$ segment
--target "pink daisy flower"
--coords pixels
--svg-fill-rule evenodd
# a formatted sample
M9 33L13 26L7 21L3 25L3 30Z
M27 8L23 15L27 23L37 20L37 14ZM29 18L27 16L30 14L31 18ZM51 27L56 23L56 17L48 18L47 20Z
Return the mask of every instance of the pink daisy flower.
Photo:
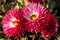
M20 17L19 13L20 13L19 9L15 9L17 8L9 10L5 16L4 17L2 21L2 27L4 32L7 37L20 37L24 35L23 32L24 34L24 29L22 27L21 20L20 22Z
M53 17L53 15L49 13L50 14L47 14L45 18L41 20L45 20L43 21L46 23L42 24L41 31L42 37L46 38L50 38L50 37L55 35L56 34L58 30L58 25L59 27L58 22L58 21L55 17L54 15Z
M34 3L39 3L44 2L48 2L48 0L28 0L29 2Z
M41 19L42 17L43 19L42 15L47 15L46 12L47 14L48 10L45 10L47 9L43 6L39 4L33 4L26 6L22 9L23 13L22 11L23 19L24 24L23 22L24 26L25 25L28 32L33 32L31 33L36 32L40 32L40 28L41 24L40 26L41 23L39 22Z

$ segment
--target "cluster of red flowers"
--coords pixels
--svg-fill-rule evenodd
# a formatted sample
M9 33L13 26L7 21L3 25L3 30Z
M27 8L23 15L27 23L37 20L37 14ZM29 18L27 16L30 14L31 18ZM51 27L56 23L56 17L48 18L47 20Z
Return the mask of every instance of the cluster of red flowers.
M56 34L58 29L58 20L54 17L56 16L54 16L43 6L39 4L33 4L29 5L23 8L22 11L23 11L22 14L24 19L23 23L24 22L26 29L28 32L33 32L31 33L35 32L36 33L41 32L42 36L48 38Z
M26 31L28 32L35 33L33 32L37 33L40 32L42 36L43 37L48 38L55 35L57 33L58 27L58 21L55 17L55 16L52 15L47 9L48 8L46 8L40 4L33 3L31 4L26 6L21 9L15 9L17 8L13 9L12 9L9 11L7 13L4 17L2 21L2 27L4 32L6 36L13 37L19 37L24 36L24 35Z

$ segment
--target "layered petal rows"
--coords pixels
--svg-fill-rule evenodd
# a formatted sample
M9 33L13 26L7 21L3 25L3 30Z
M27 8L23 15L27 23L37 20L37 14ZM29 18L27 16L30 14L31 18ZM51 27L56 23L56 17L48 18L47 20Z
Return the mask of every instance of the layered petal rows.
M11 37L18 37L23 36L24 30L22 30L22 25L20 21L20 17L19 13L20 13L19 9L15 9L17 8L9 10L5 16L4 17L2 21L2 27L4 32L6 36Z
M58 27L58 20L55 18L56 17L51 14L47 14L45 18L41 20L44 20L44 23L41 28L41 33L42 37L47 38L51 38L49 37L53 36L57 33Z
M29 5L25 7L24 7L22 11L23 11L23 14L22 14L24 18L24 22L23 20L25 27L26 25L26 30L27 28L28 32L33 32L31 33L36 32L40 32L40 26L41 26L39 21L40 21L43 16L41 15L46 15L46 12L49 10L46 10L46 8L39 4L38 5L36 4L31 4L33 5Z

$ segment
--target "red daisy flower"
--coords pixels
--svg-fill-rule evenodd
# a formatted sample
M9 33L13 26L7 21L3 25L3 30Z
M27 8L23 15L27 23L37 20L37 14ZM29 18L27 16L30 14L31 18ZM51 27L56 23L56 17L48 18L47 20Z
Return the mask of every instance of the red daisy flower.
M41 23L39 22L41 19L42 17L43 19L42 15L48 15L46 13L49 11L43 6L39 4L32 4L27 6L26 6L22 9L23 13L22 14L24 19L23 20L24 23L23 24L25 25L28 32L33 32L31 33L36 32L40 32L40 28L41 24L40 26Z
M48 0L40 0L43 2L48 2Z
M4 32L6 36L11 37L19 37L24 35L23 32L24 34L24 29L22 29L22 26L20 21L20 17L19 13L20 13L19 9L11 9L11 11L10 9L4 17L2 21L2 27Z
M41 1L39 0L28 0L29 2L34 3L39 3Z
M36 3L47 2L49 0L27 0L32 3Z
M53 17L53 15L49 13L49 15L48 13L44 19L41 19L46 23L42 24L41 31L42 37L46 38L50 38L50 37L55 35L57 33L58 27L58 21L55 17L54 15Z

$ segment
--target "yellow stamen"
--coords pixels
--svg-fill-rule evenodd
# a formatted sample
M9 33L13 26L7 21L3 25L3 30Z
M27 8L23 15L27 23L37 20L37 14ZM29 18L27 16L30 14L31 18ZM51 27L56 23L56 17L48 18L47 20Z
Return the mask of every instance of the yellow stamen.
M34 21L35 20L39 17L38 16L37 14L32 14L30 17L30 19Z
M18 24L19 23L17 19L13 18L10 23L11 27L16 27Z
M17 26L18 25L18 21L14 21L13 23L12 21L13 26Z

